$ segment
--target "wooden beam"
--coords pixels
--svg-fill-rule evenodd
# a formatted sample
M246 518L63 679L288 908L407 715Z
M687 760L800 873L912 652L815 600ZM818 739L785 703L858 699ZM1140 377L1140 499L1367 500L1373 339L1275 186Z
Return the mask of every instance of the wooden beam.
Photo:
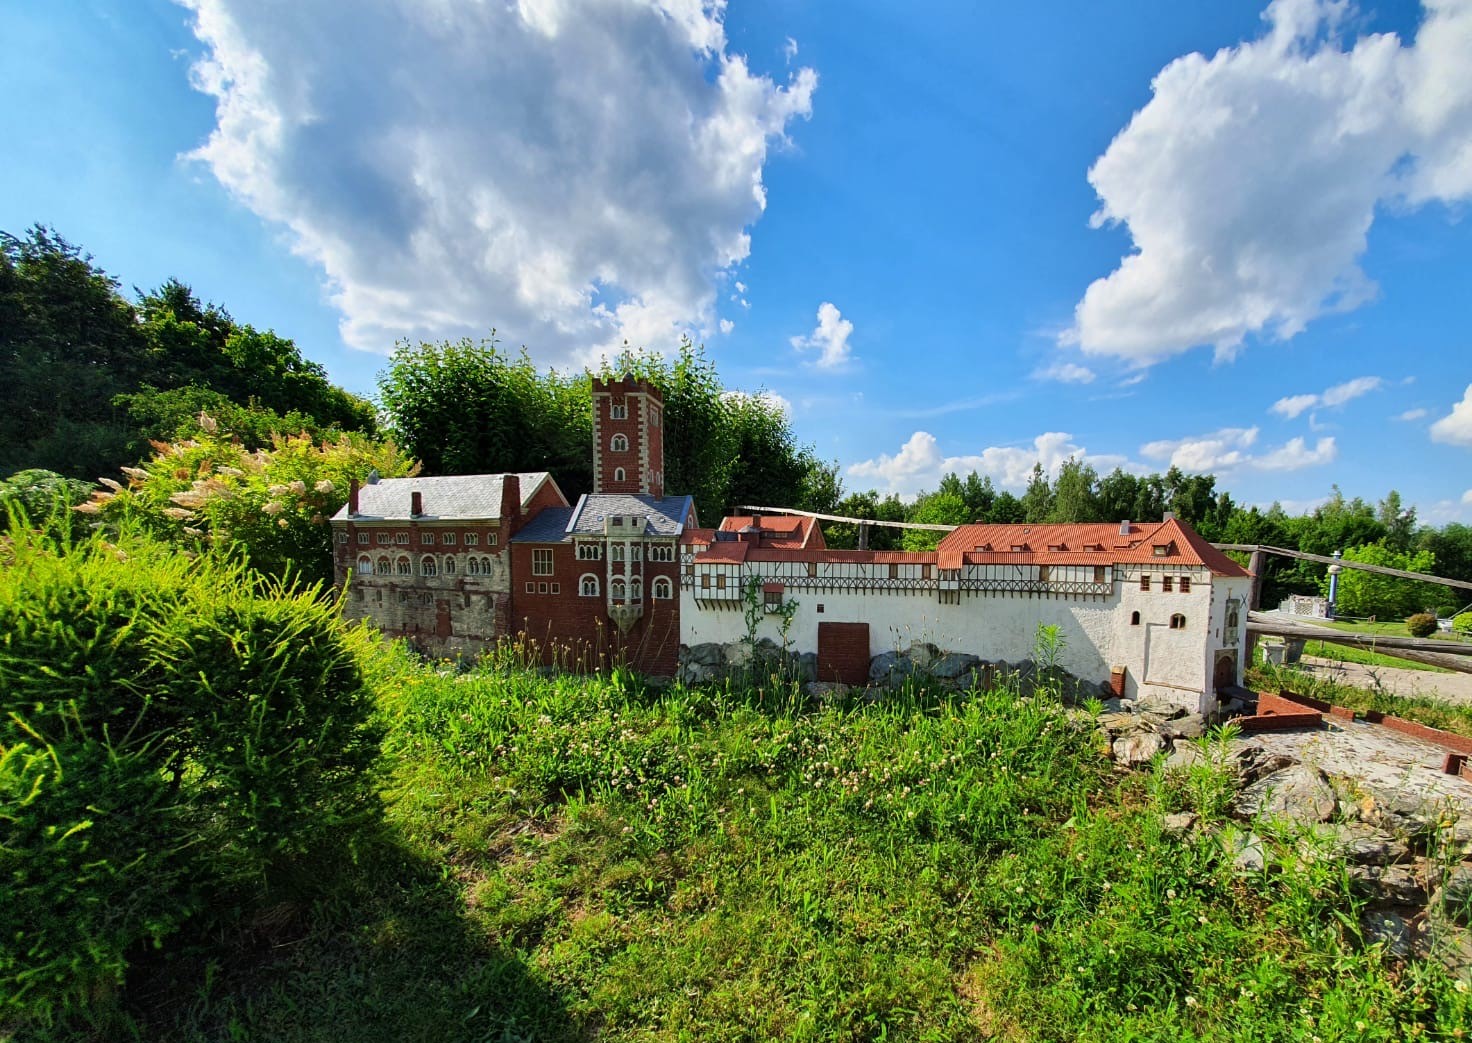
M1232 544L1212 544L1217 550L1258 553L1263 552L1269 554L1331 565L1339 565L1346 569L1351 569L1464 589L1472 590L1472 582L1401 570L1388 567L1350 561L1288 549L1267 546Z
M951 525L900 522L832 515L789 508L740 505L737 510L767 515L786 515L808 517L816 519L857 525L882 526L894 528L950 532L960 527Z
M1429 639L1387 636L1345 631L1290 620L1284 617L1250 611L1248 618L1250 632L1311 640L1322 640L1392 654L1401 650L1409 650L1449 657L1472 657L1472 642L1444 641Z

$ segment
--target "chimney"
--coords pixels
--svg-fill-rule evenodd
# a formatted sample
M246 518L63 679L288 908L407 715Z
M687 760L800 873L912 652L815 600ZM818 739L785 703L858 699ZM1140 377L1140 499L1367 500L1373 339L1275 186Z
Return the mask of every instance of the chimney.
M1119 534L1121 536L1126 536L1130 535L1130 529L1131 525L1130 520L1126 519L1121 521L1120 525Z
M350 483L348 502L348 510L349 516L357 516L360 512L359 510L360 484L357 478L353 478Z
M411 492L411 516L416 518L422 516L424 512L423 509L422 492L415 490Z
M509 541L520 527L522 518L522 499L518 474L511 473L502 475L500 514L504 542Z
M1163 511L1162 518L1163 521L1172 521L1176 519L1175 511L1167 510Z

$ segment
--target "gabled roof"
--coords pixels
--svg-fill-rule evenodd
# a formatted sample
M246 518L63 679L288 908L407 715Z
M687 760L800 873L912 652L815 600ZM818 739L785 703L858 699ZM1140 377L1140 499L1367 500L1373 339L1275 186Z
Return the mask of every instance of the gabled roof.
M824 546L821 529L813 517L791 515L763 515L759 516L728 516L722 520L719 531L737 533L750 527L759 528L763 546L786 549L795 549Z
M504 474L447 476L382 479L360 487L358 496L359 512L350 516L346 504L333 517L333 521L465 521L499 519ZM561 500L566 501L547 471L517 473L522 504L524 508L543 484L550 482ZM411 492L420 491L424 514L411 516Z
M937 548L939 566L943 569L957 569L964 565L993 563L1079 565L1148 564L1205 567L1217 575L1244 578L1247 572L1178 519L1168 518L1162 522L1139 524L1112 523L964 525L944 537ZM1163 556L1156 553L1156 546L1167 548Z

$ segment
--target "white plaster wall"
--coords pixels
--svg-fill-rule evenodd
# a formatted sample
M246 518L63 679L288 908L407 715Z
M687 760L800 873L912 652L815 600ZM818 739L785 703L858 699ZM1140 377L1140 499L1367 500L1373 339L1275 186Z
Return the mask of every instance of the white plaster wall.
M1134 699L1149 694L1203 713L1212 701L1211 678L1226 596L1214 587L1208 570L1171 570L1177 589L1181 575L1191 576L1192 591L1164 593L1160 581L1165 570L1144 568L1153 577L1149 593L1138 590L1139 570L1120 569L1111 594L1103 597L1052 597L1011 594L963 594L958 605L940 603L933 584L920 590L809 591L790 585L783 596L799 605L787 637L792 649L816 652L819 622L867 622L870 629L870 655L902 650L917 642L930 642L945 650L971 653L989 660L1015 661L1032 656L1038 624L1058 625L1064 646L1059 665L1086 680L1107 681L1113 666L1126 667L1126 695ZM681 641L686 645L736 642L747 636L739 600L718 607L696 597L694 588L681 591ZM781 640L779 615L764 615L757 636ZM1186 629L1170 630L1170 616L1178 612L1186 615ZM1131 614L1140 612L1140 625L1130 625Z

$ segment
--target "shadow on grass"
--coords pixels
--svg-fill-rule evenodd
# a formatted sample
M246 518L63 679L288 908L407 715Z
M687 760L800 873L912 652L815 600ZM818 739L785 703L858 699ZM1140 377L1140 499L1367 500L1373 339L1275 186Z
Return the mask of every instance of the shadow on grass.
M128 1015L140 1040L236 1040L437 1043L441 1041L553 1041L585 1038L554 988L519 956L480 932L464 912L458 888L443 868L410 853L385 829L367 844L368 853L344 874L342 884L298 913L291 905L256 916L250 928L195 954L139 966L127 986Z

